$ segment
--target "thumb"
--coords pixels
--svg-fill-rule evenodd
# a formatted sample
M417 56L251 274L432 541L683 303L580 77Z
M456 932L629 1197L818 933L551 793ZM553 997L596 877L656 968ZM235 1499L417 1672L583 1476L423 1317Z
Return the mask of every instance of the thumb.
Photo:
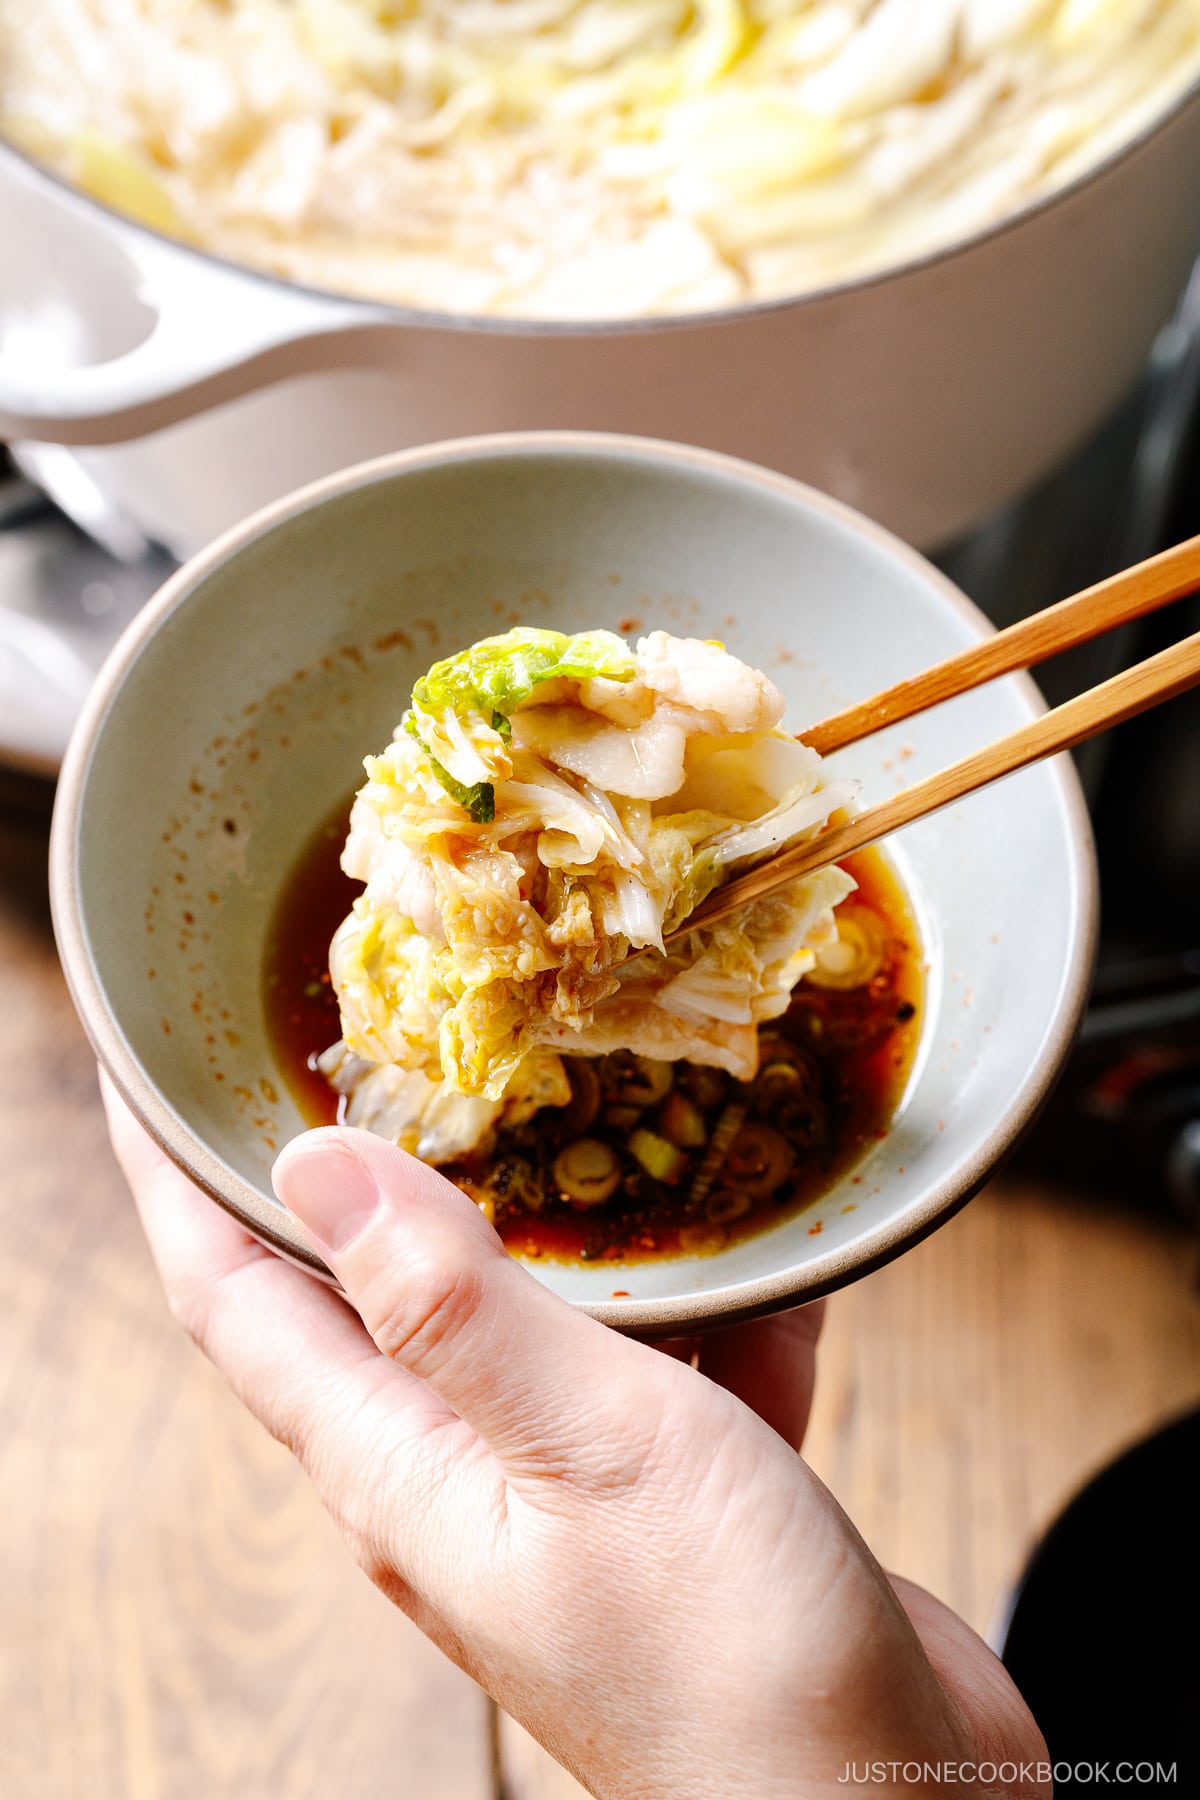
M482 1437L509 1471L543 1472L596 1441L597 1403L602 1397L606 1411L646 1387L646 1366L666 1361L627 1341L556 1297L510 1256L476 1205L446 1178L389 1142L364 1131L333 1127L314 1130L289 1143L274 1166L275 1192L315 1241L380 1350L421 1381Z

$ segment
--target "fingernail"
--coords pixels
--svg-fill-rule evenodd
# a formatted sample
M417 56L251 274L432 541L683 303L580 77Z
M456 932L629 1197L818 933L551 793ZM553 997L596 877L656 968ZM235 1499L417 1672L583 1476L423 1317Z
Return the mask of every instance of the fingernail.
M381 1202L380 1190L367 1168L349 1151L336 1142L326 1142L291 1150L276 1168L274 1182L278 1196L321 1247L335 1253L344 1249L363 1231Z

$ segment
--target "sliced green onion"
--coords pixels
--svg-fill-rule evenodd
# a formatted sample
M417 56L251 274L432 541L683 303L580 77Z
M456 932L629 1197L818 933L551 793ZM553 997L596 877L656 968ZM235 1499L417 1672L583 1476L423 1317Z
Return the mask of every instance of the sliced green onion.
M606 1128L618 1133L628 1133L637 1125L644 1109L638 1105L613 1104L606 1107L602 1115L602 1122Z
M673 1090L667 1097L659 1113L658 1123L662 1135L678 1148L684 1150L701 1148L707 1141L707 1128L703 1113L695 1103L678 1090Z
M779 1132L764 1124L752 1123L743 1126L731 1145L725 1160L724 1172L732 1184L753 1199L765 1197L775 1191L789 1175L794 1165L794 1153L791 1146Z
M830 989L847 990L865 986L881 968L886 951L886 939L878 919L866 907L847 907L843 905L835 914L838 934L837 940L816 951L816 961L807 978L813 985Z
M565 1198L578 1205L591 1206L607 1200L619 1185L621 1174L619 1159L611 1147L597 1139L581 1138L566 1146L555 1159L553 1170L554 1181Z
M688 1162L684 1152L664 1138L645 1128L639 1128L631 1135L628 1146L630 1152L652 1178L667 1184L675 1184L680 1178Z
M622 1050L604 1056L600 1071L606 1094L610 1101L642 1107L655 1104L671 1090L674 1080L674 1066L669 1062L638 1055Z

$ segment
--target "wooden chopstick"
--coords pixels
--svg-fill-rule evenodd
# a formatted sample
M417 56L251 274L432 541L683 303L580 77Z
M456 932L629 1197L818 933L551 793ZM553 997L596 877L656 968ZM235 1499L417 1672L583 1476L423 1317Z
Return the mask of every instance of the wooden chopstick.
M784 850L719 889L664 940L668 946L697 927L710 925L785 883L834 862L1008 774L1079 743L1189 689L1200 682L1200 636L1200 631L1078 696L950 766L812 839Z
M1047 608L931 668L816 724L801 734L799 740L824 755L1005 674L1037 664L1077 644L1081 644L1120 624L1138 619L1200 586L1200 536L1196 536Z

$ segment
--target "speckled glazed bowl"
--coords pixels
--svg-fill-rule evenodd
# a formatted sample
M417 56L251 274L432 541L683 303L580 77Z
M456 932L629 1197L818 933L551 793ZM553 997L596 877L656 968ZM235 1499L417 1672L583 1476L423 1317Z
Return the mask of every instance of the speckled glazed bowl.
M780 684L795 728L963 647L989 629L983 618L919 556L845 508L780 476L691 448L591 435L529 434L450 443L375 461L300 492L228 533L171 579L114 650L73 740L63 773L52 845L52 886L62 959L85 1025L118 1086L173 1159L257 1236L319 1273L325 1272L270 1188L273 1155L304 1124L268 1041L261 990L265 938L277 895L311 831L356 783L362 756L386 743L418 674L434 659L513 622L634 632L641 626L721 639ZM1069 760L1025 772L901 834L891 855L914 900L929 965L923 1035L895 1126L849 1178L804 1213L713 1255L613 1266L538 1262L539 1278L609 1323L645 1334L698 1329L811 1299L886 1261L936 1227L980 1185L1041 1102L1071 1041L1085 996L1093 949L1095 878L1086 814ZM835 764L861 778L868 803L1027 720L1042 704L1028 679L1014 677L841 753Z

